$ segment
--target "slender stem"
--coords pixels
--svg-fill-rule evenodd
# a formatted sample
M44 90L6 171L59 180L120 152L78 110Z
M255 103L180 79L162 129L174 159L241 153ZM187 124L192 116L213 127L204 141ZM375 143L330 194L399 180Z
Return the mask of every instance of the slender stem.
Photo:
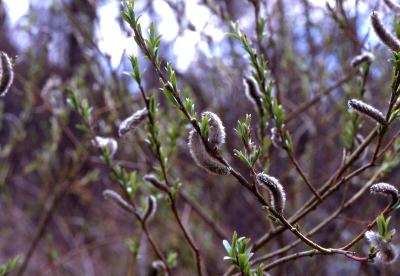
M284 263L304 257L311 257L315 255L330 255L337 254L344 255L349 258L356 261L362 262L366 262L368 261L368 257L362 257L354 256L354 253L352 252L336 249L329 253L326 253L320 252L316 250L311 250L299 252L280 258L269 264L264 267L264 271L268 271L272 268Z
M155 119L150 111L150 102L149 98L145 96L144 88L139 81L139 89L143 98L145 102L148 113L148 118L149 120L152 138L156 145L156 158L157 158L161 168L161 173L164 181L167 187L171 187L167 176L167 172L161 151L161 144L154 130L155 124ZM173 212L175 218L180 228L183 233L186 240L193 251L195 255L197 271L200 276L204 275L202 269L202 262L200 252L198 248L189 234L188 231L183 224L177 210L176 201L175 197L170 190L166 190L171 201L171 208Z
M292 152L288 149L286 149L286 151L291 161L295 167L298 173L299 173L303 180L315 196L321 201L323 200L316 190L309 180L300 166L297 160Z
M286 122L287 123L296 118L303 112L307 110L312 106L319 102L323 96L327 95L343 84L347 82L352 79L356 72L357 71L353 70L346 75L331 86L327 88L319 94L310 100L301 104L298 108L287 115Z
M141 226L153 250L156 254L158 258L162 261L164 265L168 276L172 275L171 271L168 265L168 263L160 249L158 247L152 236L149 231L146 223L139 217L138 219L140 220Z
M71 181L66 181L54 195L50 202L49 206L45 210L35 234L30 244L24 259L16 274L18 276L23 275L26 270L33 255L39 243L43 237L46 231L48 225L52 218L55 211L61 202L64 197L68 192L71 186Z

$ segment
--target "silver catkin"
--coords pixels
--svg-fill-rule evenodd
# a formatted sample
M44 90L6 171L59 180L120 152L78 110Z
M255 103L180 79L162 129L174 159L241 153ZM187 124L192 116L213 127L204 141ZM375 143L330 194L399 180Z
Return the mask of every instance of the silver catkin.
M12 84L14 78L14 74L12 61L10 57L4 52L0 51L0 97L2 97L6 95L10 88Z
M151 195L147 197L147 204L143 214L142 219L144 223L148 222L149 219L153 217L156 211L157 207L157 202L155 196Z
M169 274L166 274L167 272L167 270L165 265L161 260L157 260L152 262L152 267L159 272L163 272L164 273L167 275Z
M217 159L209 154L204 144L200 135L193 129L189 134L188 144L190 151L192 157L198 166L213 174L226 175L230 172L230 168L222 163Z
M400 4L399 4L392 0L383 0L384 2L388 7L389 8L395 13L400 13Z
M116 140L112 138L106 137L97 136L92 140L92 144L97 147L103 150L107 150L112 158L117 151L118 149L118 144Z
M381 248L377 254L377 257L379 261L386 264L390 264L394 262L397 258L398 257L398 253L396 249L391 243L387 242L386 241L386 245L381 247Z
M160 181L155 175L151 174L148 174L144 176L143 179L151 184L156 188L164 192L169 193L169 188Z
M373 11L370 17L372 26L375 32L382 42L393 51L400 51L400 41L387 30L383 24L380 18L378 13L375 11Z
M270 203L273 208L278 212L282 214L284 210L286 201L286 195L283 187L280 183L279 180L262 172L257 174L257 181L259 186L268 188L268 189L270 193Z
M275 147L279 149L280 148L285 148L285 144L282 140L281 136L280 136L276 127L272 127L274 128L271 128L271 132L270 139L272 143Z
M256 109L262 107L261 101L260 99L262 95L259 90L256 81L251 77L246 77L243 79L243 83L245 88L245 95L250 102L254 105Z
M373 62L375 58L373 54L369 52L365 52L361 54L354 57L351 61L351 65L354 69L355 68L364 63L371 63Z
M383 114L377 109L368 104L365 103L359 100L353 99L352 99L348 101L348 106L356 111L373 119L383 125L387 125L386 119L385 118Z
M390 242L385 240L377 233L373 231L366 231L364 235L372 247L373 246L377 250L377 254L376 256L377 260L383 263L389 264L394 262L397 259L398 253L396 249Z
M374 194L381 194L385 195L390 196L394 199L392 200L397 200L399 197L399 190L392 185L387 183L378 183L376 184L375 184L370 187L370 192Z
M119 128L118 133L120 137L124 135L130 131L135 129L148 115L148 112L146 108L142 108L144 109L141 109L132 114L132 115L121 122Z
M111 201L117 205L122 209L126 211L131 213L135 213L135 208L121 197L119 194L112 190L106 189L108 190L103 191L103 195L106 200L110 200Z
M218 150L225 142L225 135L226 137L225 129L219 117L219 116L212 112L207 111L202 113L202 118L207 117L209 120L208 125L209 129L208 134L208 141L210 145L214 150Z

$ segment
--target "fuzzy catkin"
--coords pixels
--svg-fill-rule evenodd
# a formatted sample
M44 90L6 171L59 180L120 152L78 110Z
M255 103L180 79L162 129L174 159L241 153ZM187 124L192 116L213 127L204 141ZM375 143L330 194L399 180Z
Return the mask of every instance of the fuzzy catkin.
M118 149L118 144L116 140L112 138L97 136L92 140L92 144L103 150L107 150L111 158L112 158L117 151Z
M370 17L372 26L375 32L382 42L393 51L400 51L400 41L386 29L381 20L378 13L375 11L373 11Z
M225 175L229 174L230 168L225 165L218 160L209 153L208 152L204 144L200 135L193 129L189 134L188 144L190 151L190 153L196 164L212 174Z
M383 263L389 264L394 262L397 258L398 254L396 249L390 242L385 240L377 233L373 231L366 231L364 235L366 239L367 239L371 246L375 247L377 251L377 255L376 256L377 260Z
M113 202L117 205L122 209L128 212L133 213L135 212L135 208L121 197L119 194L112 190L106 189L108 190L103 191L103 197L107 200L109 200Z
M388 7L389 8L394 12L396 13L400 13L400 4L399 4L392 0L383 0L383 1Z
M220 118L216 114L212 112L207 111L202 113L202 118L207 117L209 120L208 125L209 129L208 134L208 141L213 150L218 150L225 142L225 135L226 137L225 129Z
M354 57L351 61L351 65L354 69L363 63L371 63L373 62L375 58L373 54L369 52L365 52L361 54Z
M169 193L169 188L160 181L155 175L151 174L148 174L143 177L144 180L150 183L156 188L164 192Z
M119 128L118 133L120 137L124 135L130 131L135 129L148 115L148 109L147 111L146 107L135 112L130 116L121 122Z
M259 185L260 186L268 188L268 189L270 193L270 203L273 208L279 213L282 214L284 210L286 201L286 195L283 187L280 183L279 180L262 172L257 174L257 181Z
M143 222L147 222L149 219L153 217L156 211L157 207L157 203L156 198L152 195L151 195L147 197L147 204L142 217Z
M391 196L394 200L398 198L399 196L399 190L392 185L387 183L378 183L373 185L370 188L370 192L374 194L381 194Z
M0 51L0 97L2 97L6 95L10 88L14 78L14 74L12 61L10 57L4 52Z
M383 114L377 109L368 104L365 103L359 100L353 99L352 99L348 101L348 106L356 111L373 119L383 125L387 125L386 119L385 118Z
M157 260L152 262L152 267L159 272L161 272L165 273L167 276L169 274L166 274L167 273L167 270L164 263L160 260Z
M262 106L261 101L260 99L262 95L259 90L256 81L251 77L246 77L243 79L243 83L245 88L245 95L250 102L252 102L256 109L261 107Z

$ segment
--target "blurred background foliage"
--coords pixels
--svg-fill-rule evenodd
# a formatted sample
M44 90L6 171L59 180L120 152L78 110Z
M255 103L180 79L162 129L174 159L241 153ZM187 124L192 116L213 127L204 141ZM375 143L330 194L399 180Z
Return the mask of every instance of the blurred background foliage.
M179 212L204 255L209 275L220 275L230 266L223 259L222 239L230 237L233 231L255 240L269 229L270 225L262 209L255 207L254 198L230 177L210 176L193 164L187 146L188 126L181 116L159 91L159 80L137 49L130 30L119 15L121 7L118 0L81 0L13 1L0 1L0 49L15 58L15 81L7 97L0 99L0 263L27 252L41 224L47 224L28 266L27 275L143 275L151 275L151 263L155 257L135 221L103 199L102 191L107 188L118 189L118 184L111 179L109 170L100 159L98 151L90 145L91 137L75 127L81 120L66 104L67 89L73 90L93 107L91 120L96 134L116 138L120 146L114 160L129 171L136 172L137 197L154 192L141 178L158 166L145 139L145 127L123 138L117 138L118 124L133 112L144 107L137 86L124 72L132 70L127 54L138 55L143 73L145 90L157 94L160 105L157 121L164 147L170 153L168 162L171 175L181 183L184 190L220 227L223 235L216 234L185 201L178 199ZM230 21L238 21L243 32L266 56L271 76L275 81L274 91L288 114L328 89L330 90L305 112L295 115L288 125L295 147L295 155L316 187L320 187L341 163L343 148L351 149L352 145L345 142L350 120L346 104L348 99L359 96L362 74L353 74L334 88L329 88L351 73L350 59L364 50L375 54L365 86L365 99L381 109L385 108L391 77L390 52L378 42L370 27L368 16L373 9L383 12L386 25L393 31L398 19L379 1L341 0L334 1L286 0L263 1L259 15L255 14L254 1L240 0L157 0L153 1L137 0L136 4L143 28L147 29L151 20L162 35L160 55L175 68L180 88L192 98L198 111L209 110L220 116L227 130L227 141L223 154L246 175L246 168L233 154L233 148L240 148L240 140L233 131L238 121L253 113L253 125L257 127L257 117L251 103L245 99L242 79L249 74L249 65L239 42L225 36L230 30ZM167 200L159 195L159 208L149 227L162 250L176 256L175 275L194 275L195 268L191 252L172 217ZM372 275L397 273L395 268L356 263L338 256L312 258L294 262L271 271L275 275ZM325 245L344 241L356 233L385 206L386 202L374 201L366 195L317 234L314 239ZM281 180L288 194L287 212L292 215L310 195L285 154L271 146L267 171ZM302 222L303 229L314 227L336 208L344 193L353 194L375 173L372 169L352 180ZM391 163L381 175L384 181L398 185L397 152L387 157ZM279 248L293 240L291 233L284 233L261 249L257 255ZM256 16L266 17L265 40L257 44ZM367 119L359 132L365 136L373 126ZM45 211L57 206L48 219ZM358 250L365 250L366 243L359 243ZM398 226L398 215L391 222Z

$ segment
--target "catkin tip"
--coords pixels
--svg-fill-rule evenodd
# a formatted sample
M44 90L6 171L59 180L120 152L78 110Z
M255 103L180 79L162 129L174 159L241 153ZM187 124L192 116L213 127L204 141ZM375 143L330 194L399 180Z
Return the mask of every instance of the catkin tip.
M371 63L373 62L375 58L373 54L369 52L364 52L359 55L355 56L351 61L351 63L350 63L353 68L355 68L359 66L364 63Z
M373 194L384 194L382 195L392 196L393 200L397 200L399 197L399 190L392 185L387 183L378 183L376 184L375 184L370 187L370 192Z

